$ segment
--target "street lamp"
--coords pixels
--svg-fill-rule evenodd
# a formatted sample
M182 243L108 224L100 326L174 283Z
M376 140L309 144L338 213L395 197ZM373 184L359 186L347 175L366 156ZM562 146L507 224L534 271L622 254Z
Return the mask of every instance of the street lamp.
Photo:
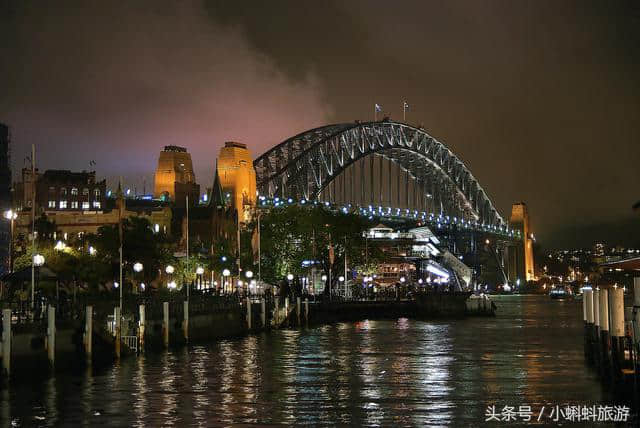
M223 285L222 283L223 292L226 291L226 284L227 282L226 277L230 276L230 270L225 268L222 272L223 278Z
M202 276L204 273L204 269L202 266L198 266L196 269L196 273L198 276L199 285L199 289L202 289Z
M45 260L44 256L43 256L40 254L35 254L33 258L33 264L38 267L42 266L44 264Z
M289 273L288 275L287 273L287 280L292 281L294 277L293 274Z
M59 251L63 251L66 247L66 245L60 240L59 239L54 247L54 248Z
M251 270L247 270L249 271L246 271L245 276L250 279L253 277L253 272Z
M133 270L137 273L141 272L143 269L143 267L142 263L138 262L136 262L133 266Z
M175 270L175 268L171 265L167 265L165 269L165 272L168 274L173 274Z
M345 278L344 276L339 276L339 282L344 282Z
M177 288L177 285L175 281L170 281L167 285L169 289L173 289L172 290Z
M403 275L400 279L400 282L403 283L407 280L406 279Z

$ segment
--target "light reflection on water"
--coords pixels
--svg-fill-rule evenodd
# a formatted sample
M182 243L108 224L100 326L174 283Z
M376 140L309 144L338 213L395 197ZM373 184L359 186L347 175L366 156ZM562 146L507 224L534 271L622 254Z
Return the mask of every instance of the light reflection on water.
M486 406L564 404L609 404L593 372L585 367L582 346L582 324L579 303L553 302L544 297L497 298L500 309L496 318L430 322L406 319L341 323L300 330L284 330L128 359L101 372L81 371L75 374L60 374L34 384L16 383L0 394L2 423L12 420L19 426L94 425L123 426L172 426L250 424L465 426L483 424Z

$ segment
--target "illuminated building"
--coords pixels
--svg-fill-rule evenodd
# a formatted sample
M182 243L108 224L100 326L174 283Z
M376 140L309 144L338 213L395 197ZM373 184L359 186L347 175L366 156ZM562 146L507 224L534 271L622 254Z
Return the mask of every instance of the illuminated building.
M175 202L176 206L184 206L186 198L189 195L190 202L190 206L198 202L200 189L195 180L195 176L193 169L191 156L185 148L176 146L165 146L163 151L160 152L157 169L155 174L154 185L154 197L167 201L171 201Z
M256 176L250 153L245 144L234 142L226 142L224 146L220 151L217 168L222 189L226 201L231 204L231 207L237 210L239 221L245 223L251 220L251 208L255 206L256 202Z
M524 281L535 280L533 245L535 241L534 235L531 231L529 221L529 216L526 204L521 202L513 205L510 221L510 227L519 230L523 239L522 243L510 248L509 255L509 261L510 265L509 274L509 280L515 283L517 280Z

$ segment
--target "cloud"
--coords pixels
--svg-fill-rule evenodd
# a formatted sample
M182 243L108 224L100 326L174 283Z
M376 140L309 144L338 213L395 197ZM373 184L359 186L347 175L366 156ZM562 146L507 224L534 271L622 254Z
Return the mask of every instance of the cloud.
M144 174L150 184L158 153L165 144L184 145L193 155L198 181L204 186L211 185L215 157L224 141L235 140L247 143L255 156L274 144L300 131L325 123L332 112L323 99L323 86L311 72L294 81L281 72L271 59L251 48L240 28L223 27L210 19L201 4L188 2L153 2L143 8L124 2L67 3L53 10L26 5L13 11L3 32L13 34L14 44L0 48L3 57L13 57L12 67L0 72L12 84L0 103L0 120L7 122L13 133L14 164L18 169L31 144L36 144L40 168L86 169L90 160L96 160L98 173L113 179L120 175L140 185Z

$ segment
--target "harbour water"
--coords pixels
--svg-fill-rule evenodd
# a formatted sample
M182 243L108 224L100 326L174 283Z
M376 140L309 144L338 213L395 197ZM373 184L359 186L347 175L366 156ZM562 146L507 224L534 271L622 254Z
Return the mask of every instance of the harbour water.
M485 424L488 407L495 406L498 412L506 406L531 406L534 421L543 405L547 411L540 422L549 422L549 410L557 405L594 405L614 404L584 360L582 312L580 302L552 301L547 296L501 296L494 298L499 308L496 318L470 318L462 320L423 321L408 319L365 321L316 326L298 330L281 330L125 359L119 364L100 369L79 369L74 373L59 373L37 381L19 380L0 391L0 416L4 426L162 426L213 426L238 424L384 425L421 426L476 426ZM495 423L504 426L525 422L517 420Z

